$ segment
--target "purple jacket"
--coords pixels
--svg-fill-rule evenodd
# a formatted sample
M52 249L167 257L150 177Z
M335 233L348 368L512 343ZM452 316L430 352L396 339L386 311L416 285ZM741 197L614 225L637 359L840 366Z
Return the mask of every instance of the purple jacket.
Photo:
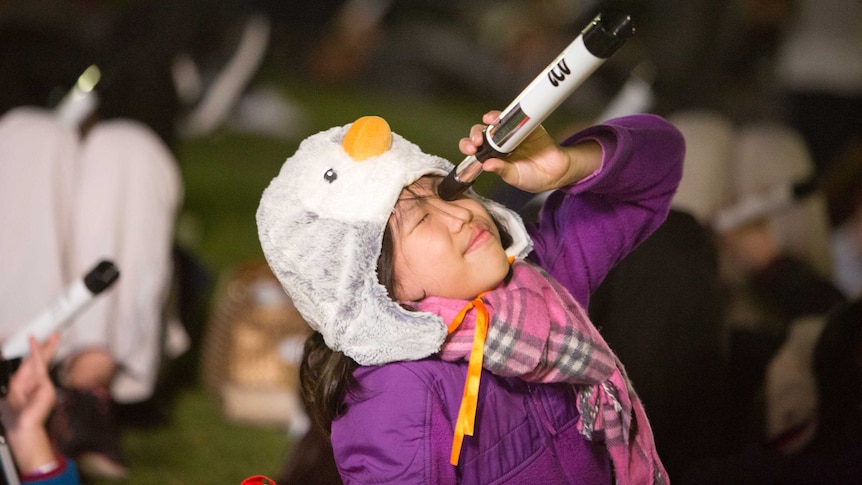
M361 391L347 396L344 414L332 423L332 442L338 468L345 483L532 483L611 483L610 462L603 445L586 440L577 430L578 414L571 385L529 383L513 378L502 378L483 371L474 437L465 437L459 467L449 464L455 418L460 406L467 364L430 359L359 368L355 373ZM581 132L566 141L568 145L584 139L595 139L604 147L603 165L594 175L549 197L535 227L529 228L536 248L529 258L543 267L571 291L575 298L587 308L590 293L596 288L611 268L664 222L674 192L681 177L684 143L681 134L663 119L650 115L638 115L617 119Z

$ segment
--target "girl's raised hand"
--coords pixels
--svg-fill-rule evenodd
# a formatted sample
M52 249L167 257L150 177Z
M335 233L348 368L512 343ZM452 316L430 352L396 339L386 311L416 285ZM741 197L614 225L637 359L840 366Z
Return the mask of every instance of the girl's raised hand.
M601 166L602 148L595 142L587 142L568 147L561 147L555 142L542 126L538 126L506 159L491 158L483 162L483 170L496 173L507 183L522 190L535 193L562 187L578 181L592 173ZM474 125L471 129L469 137L462 138L459 143L460 150L466 155L474 155L483 142L483 132L486 126L497 123L501 111L490 111L483 116L483 124Z

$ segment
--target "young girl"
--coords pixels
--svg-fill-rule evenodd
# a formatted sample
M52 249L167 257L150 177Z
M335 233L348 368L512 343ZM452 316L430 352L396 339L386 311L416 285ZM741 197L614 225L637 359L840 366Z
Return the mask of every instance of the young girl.
M424 153L373 118L318 134L305 141L264 193L258 213L261 243L270 265L316 334L309 339L302 371L304 397L316 420L331 433L338 468L345 482L493 483L544 480L554 483L611 483L611 457L618 481L642 478L660 484L667 480L655 453L647 422L619 364L580 310L609 269L662 223L681 172L683 145L679 132L657 116L641 115L616 120L581 132L559 147L540 129L506 160L490 159L483 166L518 188L536 192L563 187L546 201L539 224L528 232L514 212L472 194L448 203L436 197L436 185L452 164ZM476 363L483 354L480 340L469 361L445 362L437 356L446 337L450 305L439 305L426 312L422 306L441 298L482 305L480 295L519 279L524 257L550 273L531 272L548 287L560 282L575 299L551 308L571 310L562 323L589 337L569 340L585 344L584 380L575 384L537 383L477 370ZM478 125L460 145L465 154L474 153L482 135ZM506 346L497 341L484 348L484 355ZM604 402L617 412L594 415ZM498 113L491 112L482 121L493 124ZM503 335L515 342L526 335ZM619 442L626 452L615 454Z

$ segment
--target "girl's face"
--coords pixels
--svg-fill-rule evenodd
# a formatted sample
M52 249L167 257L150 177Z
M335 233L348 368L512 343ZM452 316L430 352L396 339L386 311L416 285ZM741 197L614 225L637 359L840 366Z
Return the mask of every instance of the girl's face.
M394 253L393 263L396 285L394 298L400 302L417 301L430 296L469 300L483 292L496 288L509 272L509 261L501 242L500 235L495 223L482 204L465 196L452 201L444 201L438 197L436 188L441 178L424 177L402 192L390 221Z

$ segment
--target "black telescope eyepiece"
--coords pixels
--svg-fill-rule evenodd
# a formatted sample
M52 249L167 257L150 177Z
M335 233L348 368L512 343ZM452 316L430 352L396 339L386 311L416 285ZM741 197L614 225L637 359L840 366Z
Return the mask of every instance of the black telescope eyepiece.
M634 25L630 15L624 15L600 14L582 31L583 41L585 46L590 53L599 58L605 59L609 57L625 43L628 39L634 35Z

